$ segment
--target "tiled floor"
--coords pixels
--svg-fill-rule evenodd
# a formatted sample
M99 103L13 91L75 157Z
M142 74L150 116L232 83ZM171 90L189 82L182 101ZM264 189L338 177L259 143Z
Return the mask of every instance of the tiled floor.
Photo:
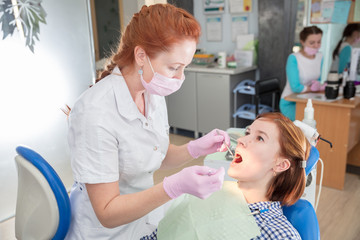
M355 240L359 239L360 233L360 176L352 173L346 173L345 187L342 191L324 187L322 189L319 205L317 212L320 228L320 234L322 239L331 240L336 240L340 239L347 240ZM13 218L0 224L0 240L15 240L14 226L15 222ZM154 180L156 183L162 180L166 176L170 175L182 169L183 167L191 165L203 165L203 158L199 158L186 165L176 169L170 170L160 170L155 173ZM180 145L188 142L192 138L171 134L170 138L171 144Z

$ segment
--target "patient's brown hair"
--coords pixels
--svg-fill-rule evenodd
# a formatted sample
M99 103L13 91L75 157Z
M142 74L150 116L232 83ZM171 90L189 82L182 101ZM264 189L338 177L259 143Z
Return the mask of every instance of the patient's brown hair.
M274 177L270 185L266 194L269 200L282 202L282 205L292 205L301 197L304 191L306 182L305 169L301 167L300 161L307 160L310 152L310 144L299 127L294 125L292 121L280 113L272 113L267 113L259 115L256 119L268 120L274 123L279 130L280 156L286 158L290 161L291 165L287 170L280 173Z

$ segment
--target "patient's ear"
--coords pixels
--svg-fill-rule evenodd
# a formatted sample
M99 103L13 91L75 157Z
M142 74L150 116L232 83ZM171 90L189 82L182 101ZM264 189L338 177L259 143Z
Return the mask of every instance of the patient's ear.
M275 166L273 168L274 172L280 173L284 171L285 171L290 168L291 164L291 163L288 159L284 158L278 158L275 163Z

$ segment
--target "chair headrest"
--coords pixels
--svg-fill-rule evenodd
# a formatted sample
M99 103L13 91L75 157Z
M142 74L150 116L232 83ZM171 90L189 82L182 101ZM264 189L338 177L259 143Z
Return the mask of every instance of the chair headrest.
M319 159L319 151L313 146L311 146L311 148L309 156L307 161L305 170L306 174L306 176L310 173L316 164Z

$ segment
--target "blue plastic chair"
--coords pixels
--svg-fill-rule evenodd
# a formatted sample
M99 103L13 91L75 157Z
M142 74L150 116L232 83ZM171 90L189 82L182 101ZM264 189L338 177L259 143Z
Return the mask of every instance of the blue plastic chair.
M17 239L52 239L56 240L64 239L70 226L71 216L71 208L68 194L61 180L55 171L44 158L34 151L20 145L16 150L18 154L15 158L18 172L18 190L15 219L15 234Z
M283 210L284 214L290 222L299 233L303 240L316 240L320 239L320 234L319 225L315 211L311 203L304 199L299 199L294 205L290 206L283 206ZM317 149L312 146L305 170L307 176L309 174L316 164L319 158L319 153Z

